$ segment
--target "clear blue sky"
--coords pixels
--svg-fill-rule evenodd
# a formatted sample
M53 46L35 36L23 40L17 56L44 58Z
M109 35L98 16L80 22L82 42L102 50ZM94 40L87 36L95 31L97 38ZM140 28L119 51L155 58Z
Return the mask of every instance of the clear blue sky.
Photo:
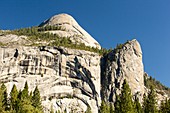
M145 66L145 70L147 73L163 83L164 84L170 87L170 38L170 0L1 0L0 5L0 29L13 29L26 27L38 25L43 21L56 14L63 13L67 13L72 15L87 32L88 32L105 48L114 48L118 43L122 43L135 38L139 41L142 47L143 53L143 61Z

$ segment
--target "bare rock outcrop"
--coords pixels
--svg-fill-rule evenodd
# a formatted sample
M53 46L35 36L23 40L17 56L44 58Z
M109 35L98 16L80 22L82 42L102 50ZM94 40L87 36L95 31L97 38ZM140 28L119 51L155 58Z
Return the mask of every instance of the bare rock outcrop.
M23 89L25 81L27 81L29 86L29 91L33 91L36 86L38 86L42 98L42 102L45 110L48 113L51 106L53 106L54 110L58 110L62 111L66 110L70 113L72 111L82 113L86 111L88 105L91 107L93 113L98 112L98 107L100 104L100 57L98 54L81 50L77 50L64 48L60 47L57 48L53 47L28 47L18 46L17 48L9 47L0 47L0 82L4 82L8 89L8 94L15 83L18 89Z
M94 47L94 48L98 48L100 49L101 47L99 43L89 34L79 25L73 17L67 14L60 14L56 15L47 20L40 24L40 26L44 27L47 26L56 26L60 27L60 29L51 31L47 31L54 34L56 34L60 37L66 37L70 38L72 42L77 43L83 43L87 46Z
M109 53L108 55L103 58L102 63L102 75L103 73L102 83L103 87L102 88L102 98L111 102L114 102L115 98L115 94L120 94L120 91L124 80L125 78L128 82L131 89L133 95L138 94L141 102L144 91L144 81L143 77L144 73L144 69L142 59L142 53L140 45L137 40L134 39L134 40L126 42L125 44L117 46L117 48Z

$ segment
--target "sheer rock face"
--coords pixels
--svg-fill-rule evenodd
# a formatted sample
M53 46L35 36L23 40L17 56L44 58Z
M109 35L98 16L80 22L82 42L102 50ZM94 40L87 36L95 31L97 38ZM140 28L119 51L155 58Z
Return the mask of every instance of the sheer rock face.
M103 98L112 102L114 102L115 98L115 94L120 94L121 87L124 80L125 79L127 80L131 89L133 95L138 94L141 102L142 100L142 96L144 92L144 77L143 79L144 71L142 59L142 53L141 48L139 43L134 39L135 40L129 41L123 45L121 49L112 51L108 55L103 58L102 73L104 75L102 81L103 88L102 93L102 98Z
M76 21L73 17L67 14L60 14L56 15L47 20L40 24L40 26L57 26L61 28L62 29L51 31L47 31L54 34L56 34L60 37L66 37L70 38L72 42L79 43L83 43L87 46L94 47L94 48L98 48L100 49L101 47L97 41L81 27Z
M47 47L25 47L21 46L16 48L10 47L7 48L3 47L0 48L0 81L5 83L8 89L8 94L12 88L13 84L16 84L18 89L23 89L25 81L27 81L29 86L29 90L32 92L37 84L42 98L42 102L46 112L53 106L55 110L59 110L64 111L65 109L68 111L74 110L74 112L83 112L86 110L87 106L91 107L93 112L96 113L98 109L98 105L100 104L100 57L98 54L85 51L81 50L76 50L63 48Z

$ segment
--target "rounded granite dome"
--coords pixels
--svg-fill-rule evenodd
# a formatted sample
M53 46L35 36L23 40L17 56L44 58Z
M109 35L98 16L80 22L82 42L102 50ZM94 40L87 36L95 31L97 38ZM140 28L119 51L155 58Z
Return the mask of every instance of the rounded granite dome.
M71 15L65 14L60 14L56 15L45 21L39 25L40 27L51 26L59 26L61 29L51 31L47 31L54 34L56 34L61 37L68 37L70 38L72 42L79 43L83 43L87 46L88 46L100 49L101 47L99 43L88 33L81 27Z
M76 21L71 15L63 13L64 14L59 14L52 17L46 21L40 24L40 26L45 26L50 25L48 26L53 26L61 24L66 24L77 25L75 24L79 25L78 24Z

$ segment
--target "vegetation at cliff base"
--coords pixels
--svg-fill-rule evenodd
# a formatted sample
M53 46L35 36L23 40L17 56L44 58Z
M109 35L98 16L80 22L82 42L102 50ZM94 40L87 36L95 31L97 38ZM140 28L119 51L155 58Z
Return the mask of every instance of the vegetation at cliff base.
M26 81L24 89L22 91L17 89L16 85L14 84L10 93L8 97L7 90L7 89L5 85L3 84L1 85L0 92L0 113L43 113L43 109L41 104L40 95L38 88L39 87L36 87L33 93L33 96L31 92L30 94L28 90L29 88L27 83Z
M157 102L156 93L154 87L151 87L148 93L143 95L143 100L142 105L139 101L138 97L135 95L134 97L132 96L130 88L125 79L124 82L122 86L122 89L120 95L116 95L115 101L113 105L112 101L110 104L108 102L102 101L99 111L99 113L170 113L170 99L163 100L160 107L158 107ZM114 105L114 109L111 107ZM110 106L111 104L112 106Z

